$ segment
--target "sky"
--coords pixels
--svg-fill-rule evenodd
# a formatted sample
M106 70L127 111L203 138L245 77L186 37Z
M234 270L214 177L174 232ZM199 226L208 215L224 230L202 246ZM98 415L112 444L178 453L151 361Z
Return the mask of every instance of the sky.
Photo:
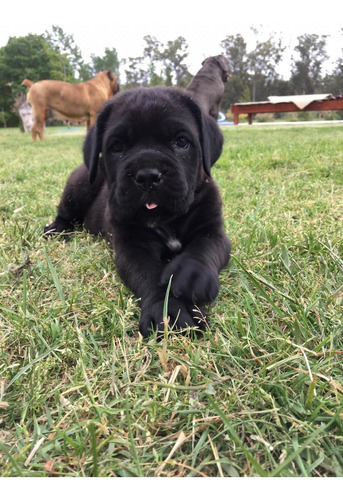
M199 69L204 58L222 53L220 43L226 36L241 33L248 43L253 44L253 37L250 27L254 26L267 35L272 32L281 36L286 46L294 47L297 36L306 33L325 34L330 35L328 51L333 61L342 56L342 51L340 31L343 26L343 2L339 0L320 2L313 0L289 0L285 2L266 0L167 0L100 0L55 0L51 2L47 0L13 0L3 5L0 20L0 47L5 46L11 36L24 36L30 33L42 34L53 25L59 25L67 35L72 34L81 51L84 61L89 63L91 54L103 56L106 47L116 49L120 58L135 57L142 55L145 35L151 35L163 43L181 36L187 40L189 56L187 62L190 72L194 74ZM281 73L287 74L290 64L289 54L285 59Z

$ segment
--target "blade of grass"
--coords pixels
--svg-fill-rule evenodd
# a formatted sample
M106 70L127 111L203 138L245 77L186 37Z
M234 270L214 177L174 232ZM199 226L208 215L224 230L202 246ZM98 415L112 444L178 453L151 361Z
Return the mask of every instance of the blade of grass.
M59 345L60 344L56 344L56 345L49 349L45 352L30 362L21 369L10 381L7 385L6 390L17 380L25 373L34 365L44 359L56 349Z
M130 408L128 399L128 395L126 393L125 404L125 410L129 437L131 452L133 456L134 461L136 465L137 473L139 477L143 477L143 474L138 455L136 446L134 440L132 430L132 426L130 414Z
M245 447L241 441L241 440L226 416L215 402L211 396L207 394L207 397L211 405L215 410L222 420L230 436L234 442L242 451L252 466L261 477L268 477L269 474L263 470L263 469L257 461L252 455Z
M277 312L279 313L283 312L275 305L275 303L268 295L260 284L260 282L278 294L294 303L297 303L297 300L285 293L276 288L275 286L263 278L252 271L248 270L235 256L232 257L239 266L243 271L253 282L258 289L264 297Z
M287 457L281 464L272 471L271 470L270 476L275 477L279 475L290 463L297 459L298 456L322 433L332 424L332 420L328 424L322 425L314 431L311 435L302 445L289 455Z
M93 477L97 477L98 475L98 460L97 443L97 439L95 426L93 422L92 421L89 425L89 430L91 438L91 449L93 460L92 478Z
M51 261L47 252L46 247L44 247L44 253L48 266L50 272L56 289L58 293L60 299L64 307L66 303L62 287L58 277L55 269Z
M19 477L23 476L22 472L15 460L12 456L7 449L7 448L0 440L0 448L11 464L12 466L16 471L16 475Z

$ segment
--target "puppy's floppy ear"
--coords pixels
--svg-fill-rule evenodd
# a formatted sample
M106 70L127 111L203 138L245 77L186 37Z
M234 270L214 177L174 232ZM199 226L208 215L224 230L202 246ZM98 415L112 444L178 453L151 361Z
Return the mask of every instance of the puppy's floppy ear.
M231 74L231 68L229 60L224 56L222 55L220 55L216 57L216 60L218 64L224 73L226 73L229 77Z
M212 166L214 165L221 155L223 147L223 136L215 120L210 116L202 113L202 140L203 166L206 173L210 178L211 174L210 171Z
M89 180L92 185L96 177L100 155L102 151L102 139L103 135L107 122L110 113L112 108L112 103L108 102L102 109L99 114L96 121L95 125L90 129L87 135L83 146L83 150L84 162L89 171Z
M96 176L99 158L101 150L101 146L98 142L98 137L96 125L94 125L88 132L83 147L83 152L84 162L89 172L89 179L90 183L94 182Z
M211 175L211 168L219 158L222 152L223 144L223 136L215 120L211 116L204 113L196 102L189 96L187 99L187 103L193 114L197 120L200 130L200 140L202 148L202 157L203 167L206 173L210 177Z
M221 78L224 83L231 77L232 71L230 63L228 59L223 55L219 55L212 58L219 67L222 72L222 78Z

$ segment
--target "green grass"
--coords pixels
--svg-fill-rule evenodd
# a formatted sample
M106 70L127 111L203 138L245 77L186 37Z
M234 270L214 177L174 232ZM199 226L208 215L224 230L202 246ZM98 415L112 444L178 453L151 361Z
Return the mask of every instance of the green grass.
M343 378L342 374L343 292L343 125L258 127L225 127L225 150L213 172L222 192L226 228L234 246L230 266L222 272L220 296L210 309L208 329L201 338L192 333L168 335L165 341L143 340L137 331L139 311L136 299L117 277L111 250L106 243L83 232L67 240L42 238L42 227L53 218L67 175L80 163L83 134L58 134L56 129L47 129L46 142L33 144L30 137L15 130L0 130L0 325L0 469L3 476L329 476L343 476Z

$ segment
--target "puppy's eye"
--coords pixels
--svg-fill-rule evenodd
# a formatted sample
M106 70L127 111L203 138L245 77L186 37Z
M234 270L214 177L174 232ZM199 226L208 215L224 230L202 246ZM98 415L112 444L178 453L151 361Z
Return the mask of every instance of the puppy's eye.
M187 138L183 137L184 136L180 136L175 140L175 144L177 147L185 149L188 148L189 144L190 144Z
M111 144L109 148L110 152L114 153L118 153L122 152L124 147L123 142L119 139L115 139Z

